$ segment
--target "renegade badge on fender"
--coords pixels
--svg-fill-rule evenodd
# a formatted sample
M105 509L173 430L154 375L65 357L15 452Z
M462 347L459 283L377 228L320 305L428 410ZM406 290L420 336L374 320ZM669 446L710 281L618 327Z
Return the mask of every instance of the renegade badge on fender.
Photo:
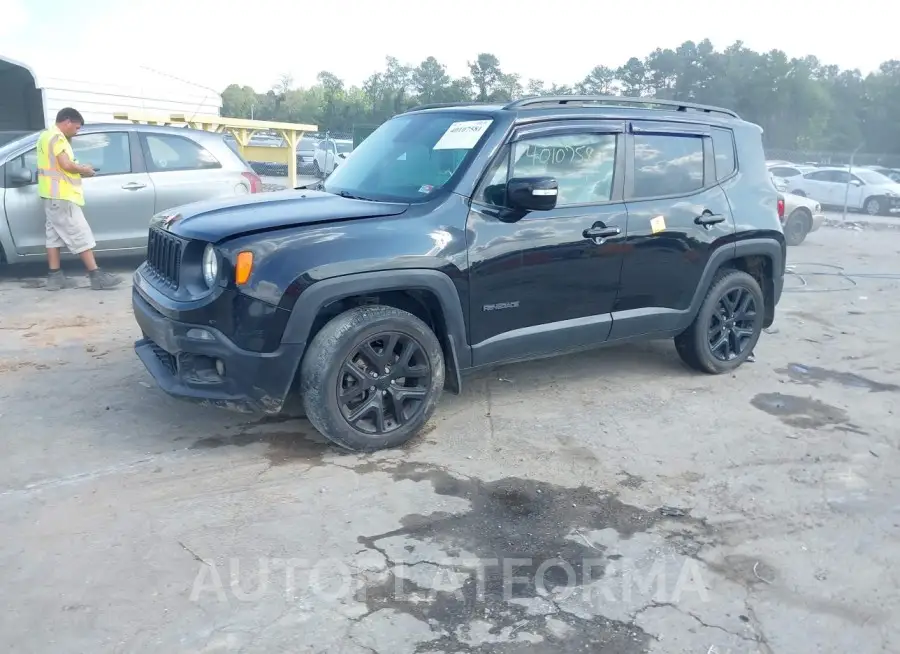
M432 414L444 388L458 393L467 370L639 339L674 338L678 353L689 367L711 374L730 372L747 360L764 328L772 324L782 290L786 249L777 207L777 193L766 168L759 128L726 109L674 102L621 98L567 96L524 99L503 105L427 106L399 115L382 125L319 187L187 205L158 217L150 229L147 261L134 274L133 309L144 336L134 348L161 388L173 395L233 409L277 413L297 399L314 427L340 446L365 452L400 445L415 435Z

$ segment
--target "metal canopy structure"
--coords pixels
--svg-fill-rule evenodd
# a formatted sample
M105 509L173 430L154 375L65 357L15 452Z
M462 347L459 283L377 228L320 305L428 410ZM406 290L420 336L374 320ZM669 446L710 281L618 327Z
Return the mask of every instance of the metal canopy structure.
M314 125L230 118L213 115L199 115L171 114L167 116L148 114L137 112L124 112L113 115L118 120L124 120L139 124L162 125L171 126L180 125L210 132L227 133L233 136L243 156L249 160L286 164L291 187L297 187L297 151L300 141L306 133L314 133L318 131L318 127ZM250 146L250 140L256 132L275 132L283 138L285 143L284 147Z

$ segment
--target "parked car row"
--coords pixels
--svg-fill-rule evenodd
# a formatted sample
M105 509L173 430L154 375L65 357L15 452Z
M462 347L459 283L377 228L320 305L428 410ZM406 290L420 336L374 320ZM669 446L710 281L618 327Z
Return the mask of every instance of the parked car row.
M796 246L802 243L810 232L817 231L824 222L825 216L820 203L805 197L779 191L779 215L782 225L786 243L790 246Z
M297 160L297 169L300 174L311 175L321 178L327 177L353 151L353 141L348 139L320 138L312 136L304 136L301 140L296 152ZM256 172L261 175L283 176L287 175L287 165L265 161L250 161L251 165ZM266 134L256 134L250 138L250 145L264 147L284 147L284 138ZM236 142L232 136L225 136L227 140L236 148Z
M70 141L77 160L95 167L97 175L83 180L89 219L99 251L139 252L147 247L148 228L154 215L173 207L197 201L235 197L264 191L261 180L239 153L236 144L228 143L222 134L184 128L115 123L87 125ZM0 262L13 263L45 255L45 219L37 188L37 165L36 146L39 134L31 133L0 147Z
M817 167L779 162L768 162L768 168L777 189L785 193L810 198L823 206L840 207L847 206L849 210L865 212L870 215L889 215L892 211L900 209L900 182L880 171L890 169L883 168L876 170L872 167Z

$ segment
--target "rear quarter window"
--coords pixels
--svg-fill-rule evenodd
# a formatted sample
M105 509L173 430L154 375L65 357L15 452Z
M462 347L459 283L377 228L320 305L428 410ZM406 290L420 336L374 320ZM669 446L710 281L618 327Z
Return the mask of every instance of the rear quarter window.
M232 138L227 138L227 137L223 139L230 149L235 155L244 165L249 167L249 163L244 158L242 154L236 141Z
M735 171L737 166L736 161L735 146L733 133L730 129L726 129L714 127L711 131L715 158L715 163L717 180L721 181L732 175Z

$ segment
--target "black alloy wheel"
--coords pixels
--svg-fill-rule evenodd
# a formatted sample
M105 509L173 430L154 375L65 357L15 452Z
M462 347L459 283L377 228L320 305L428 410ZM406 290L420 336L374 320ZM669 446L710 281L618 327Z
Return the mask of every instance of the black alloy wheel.
M708 333L708 341L711 354L720 361L726 362L742 357L753 339L757 313L756 301L749 289L739 287L730 290L721 296L709 320Z
M442 345L429 324L410 312L388 305L366 305L349 309L328 321L314 336L301 364L299 389L305 413L312 425L330 441L348 450L366 452L401 446L417 435L432 415L442 394L446 372Z
M761 335L766 316L765 297L758 280L746 272L732 268L723 268L717 272L696 315L690 325L674 339L676 349L683 362L693 369L709 374L721 374L733 371L744 363L753 352Z
M351 427L361 432L380 436L392 432L417 419L424 406L432 384L432 371L423 346L412 336L396 332L384 332L369 337L357 346L343 362L337 381L338 404L345 419Z

